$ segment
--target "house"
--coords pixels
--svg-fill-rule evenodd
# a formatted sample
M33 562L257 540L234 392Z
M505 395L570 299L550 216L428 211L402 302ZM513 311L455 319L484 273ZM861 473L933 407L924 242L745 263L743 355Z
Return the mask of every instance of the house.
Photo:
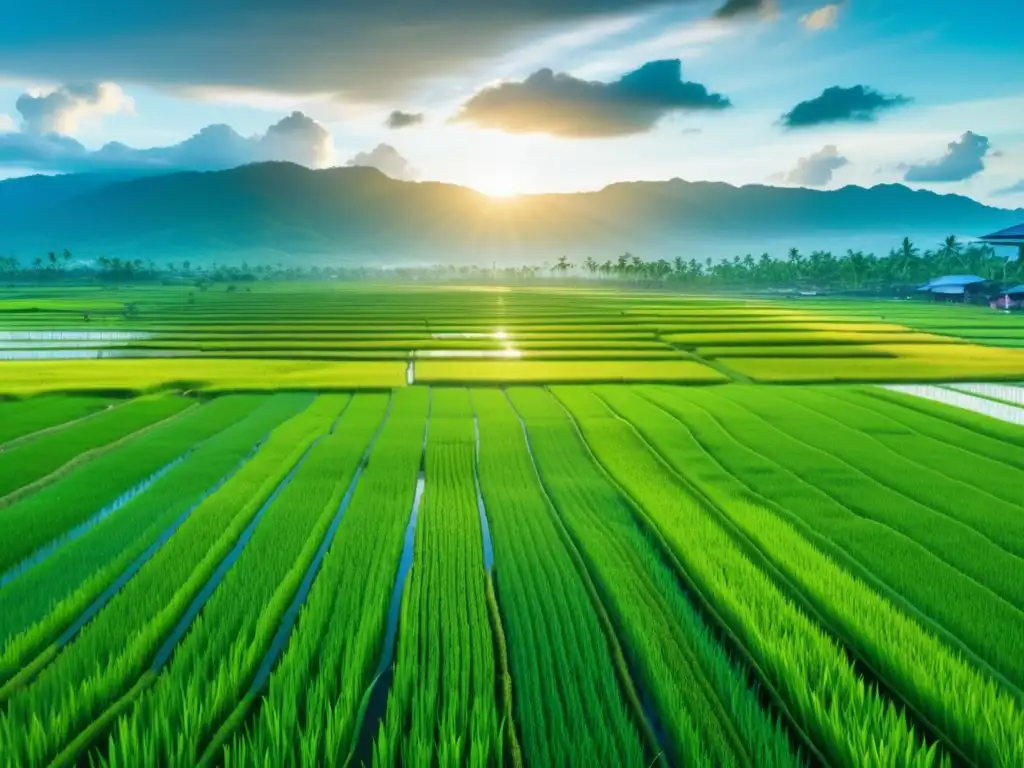
M992 246L1015 247L1018 249L1018 261L1024 264L1024 223L978 238L983 242Z
M990 302L989 306L994 309L1007 310L1017 310L1024 309L1024 283L1001 290L997 297Z
M973 294L977 294L985 285L987 279L974 275L947 275L931 279L928 283L918 287L916 291L929 295L933 301L965 301Z

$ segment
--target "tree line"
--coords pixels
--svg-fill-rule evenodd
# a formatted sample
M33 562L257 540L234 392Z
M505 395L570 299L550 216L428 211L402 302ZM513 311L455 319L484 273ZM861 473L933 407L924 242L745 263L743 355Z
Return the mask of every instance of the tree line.
M15 257L0 257L0 280L91 280L116 283L141 282L187 283L203 288L211 284L262 281L393 279L408 280L480 280L522 282L552 279L623 281L639 284L678 284L685 287L877 291L916 285L945 274L973 274L1004 287L1024 281L1024 263L997 255L991 245L965 244L952 235L931 248L921 248L907 237L884 256L851 249L840 255L822 249L804 253L793 247L783 257L744 255L721 260L686 258L647 260L628 252L601 262L589 256L577 264L564 255L550 264L513 266L458 264L436 264L431 266L382 268L368 265L304 266L283 263L230 265L195 263L189 260L159 264L151 260L100 257L92 261L75 261L69 251L51 252L24 265Z

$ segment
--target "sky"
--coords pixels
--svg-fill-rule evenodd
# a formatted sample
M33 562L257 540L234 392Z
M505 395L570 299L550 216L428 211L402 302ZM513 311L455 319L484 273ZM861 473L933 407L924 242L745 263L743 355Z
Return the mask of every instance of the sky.
M992 205L1024 208L1024 56L1020 55L1021 0L678 0L674 2L635 0L347 0L149 0L0 0L0 178L38 172L210 170L263 160L288 160L316 168L348 164L374 165L395 178L463 184L492 195L589 190L617 182L674 178L821 188L892 183L968 196Z

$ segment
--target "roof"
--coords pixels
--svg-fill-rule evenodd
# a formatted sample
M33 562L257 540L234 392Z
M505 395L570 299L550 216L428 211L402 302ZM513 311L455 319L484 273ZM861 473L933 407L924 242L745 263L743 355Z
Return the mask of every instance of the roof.
M1004 294L1011 294L1024 293L1024 283L1005 289L1000 293Z
M984 236L980 238L983 241L999 244L1024 244L1024 223L1022 223Z
M918 290L930 290L944 286L951 286L962 287L966 285L982 282L985 282L985 278L974 275L947 275L931 279L925 284L921 286Z
M929 290L932 294L951 295L955 295L964 294L966 285L962 284L933 286Z

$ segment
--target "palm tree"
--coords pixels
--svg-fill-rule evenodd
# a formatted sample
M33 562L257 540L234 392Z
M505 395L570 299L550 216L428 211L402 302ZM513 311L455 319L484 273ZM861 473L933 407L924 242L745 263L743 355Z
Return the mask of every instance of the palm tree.
M908 279L917 260L920 251L912 242L909 237L905 237L902 242L900 247L895 253L896 267L896 273L905 283Z
M937 253L938 256L947 262L951 262L955 260L960 268L964 268L964 264L961 258L962 244L958 240L955 235L949 235L942 243Z

